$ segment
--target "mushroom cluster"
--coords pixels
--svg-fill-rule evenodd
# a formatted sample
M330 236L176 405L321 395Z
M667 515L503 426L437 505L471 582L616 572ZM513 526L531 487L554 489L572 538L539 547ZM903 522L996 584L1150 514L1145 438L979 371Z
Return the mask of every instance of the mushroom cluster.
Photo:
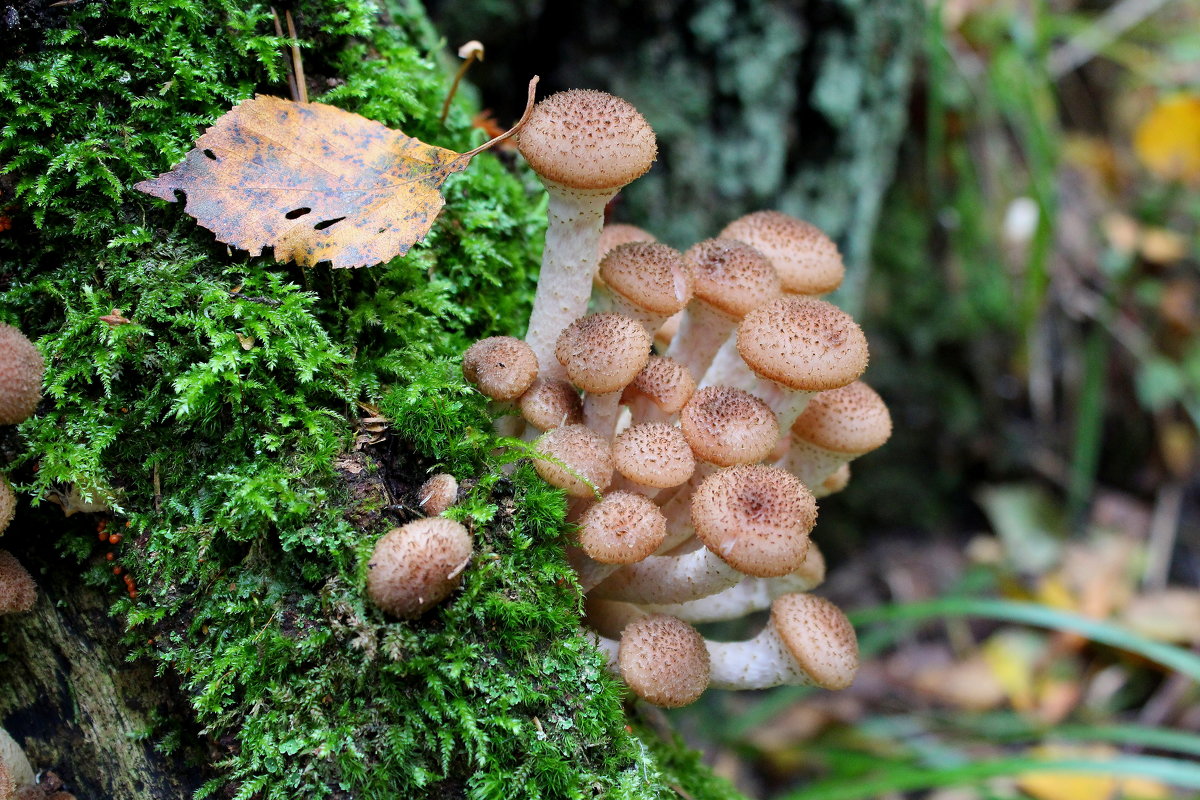
M504 412L499 429L533 442L537 474L570 496L569 517L578 533L566 549L586 594L587 624L630 689L648 702L671 707L692 703L708 686L735 689L802 683L833 689L849 686L858 665L854 630L837 606L808 592L823 580L825 562L809 536L817 520L816 500L846 486L851 460L883 444L891 433L891 419L881 398L859 379L867 364L867 341L853 318L820 296L839 287L844 270L836 245L815 226L776 211L752 212L682 254L632 225L603 225L603 205L624 185L647 171L656 154L653 132L632 105L600 92L572 90L541 100L520 136L520 149L550 192L550 217L542 271L526 338L494 337L477 342L463 356L463 375ZM735 618L770 608L770 623L747 642L708 642L692 625Z
M31 416L41 398L44 361L38 350L19 329L0 323L0 425L11 425L19 423ZM0 614L24 612L32 608L36 599L36 588L31 576L12 554L5 550L0 550ZM0 472L0 536L6 530L16 511L16 496L6 476Z

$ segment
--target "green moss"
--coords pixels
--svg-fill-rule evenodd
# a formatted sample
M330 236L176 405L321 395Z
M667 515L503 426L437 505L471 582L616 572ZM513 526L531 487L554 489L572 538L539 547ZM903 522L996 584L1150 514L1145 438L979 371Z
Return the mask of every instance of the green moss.
M446 184L448 206L430 236L404 259L359 271L308 270L232 253L178 210L128 188L178 162L202 128L253 92L285 94L284 60L266 6L190 0L116 0L68 6L0 69L0 184L15 227L0 237L0 317L34 336L48 361L46 402L20 429L23 453L9 466L22 491L36 499L69 486L107 496L128 530L118 558L138 584L137 599L125 599L102 557L78 537L60 547L94 585L110 588L139 654L178 676L217 760L199 794L248 798L352 797L671 797L677 784L699 799L733 794L670 743L647 745L627 728L620 693L578 627L580 597L557 540L565 503L525 466L502 479L484 402L463 385L456 358L474 336L518 331L526 317L544 217L539 191L500 156L488 153ZM434 56L438 43L416 3L393 9L385 26L369 3L309 3L294 8L312 82L331 88L319 98L459 151L481 142L461 100L444 129L435 119L448 81ZM454 599L416 623L389 621L362 601L365 560L378 534L409 516L402 493L435 464L474 481L469 499L454 513L474 530L478 555ZM361 402L392 419L383 441L354 450ZM168 722L151 736L164 751L178 747L179 733ZM116 307L133 323L113 327L98 319Z

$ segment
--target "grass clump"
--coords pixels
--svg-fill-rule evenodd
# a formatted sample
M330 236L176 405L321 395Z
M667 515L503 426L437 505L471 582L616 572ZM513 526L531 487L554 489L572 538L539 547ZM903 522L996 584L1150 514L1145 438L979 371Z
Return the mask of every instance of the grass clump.
M47 357L46 398L38 414L22 425L9 468L21 491L34 499L76 490L86 498L106 498L126 533L117 560L136 581L137 596L114 601L139 655L178 677L215 761L197 794L238 798L357 797L669 797L669 785L692 786L696 798L730 794L673 745L654 743L660 760L626 726L619 690L578 628L579 596L557 540L564 500L524 467L501 479L484 402L461 381L457 355L477 336L515 331L527 313L545 210L503 156L484 155L445 185L448 206L428 239L401 260L359 271L310 270L232 254L179 210L133 192L130 186L180 161L200 130L254 92L284 94L285 62L267 7L227 2L121 0L66 6L6 43L14 53L0 68L0 189L14 228L0 238L0 320L21 325ZM310 83L328 91L317 99L357 112L429 142L463 151L486 138L468 125L463 100L442 127L436 120L447 81L433 56L437 39L415 3L381 12L369 3L312 3L295 6ZM379 533L413 515L400 502L434 465L474 482L468 500L453 512L475 535L478 554L451 602L414 624L389 621L363 601L365 559ZM116 582L94 543L66 537L58 545L92 585L117 597ZM389 432L357 438L357 418L381 413L391 419ZM166 723L158 747L172 753L180 739ZM131 322L111 325L99 320L116 309Z

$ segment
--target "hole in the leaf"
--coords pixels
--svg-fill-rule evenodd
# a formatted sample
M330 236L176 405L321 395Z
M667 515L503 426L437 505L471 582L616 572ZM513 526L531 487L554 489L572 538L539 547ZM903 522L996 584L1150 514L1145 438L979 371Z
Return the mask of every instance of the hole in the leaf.
M175 197L175 201L181 203L186 204L187 198L186 193L182 190L178 189L174 189L173 192Z
M286 213L285 216L288 219L296 219L311 212L311 208L305 207L300 207Z
M324 230L345 219L345 216L322 221L314 225L314 230Z
M204 149L203 154L208 158L215 161L217 157L211 149Z

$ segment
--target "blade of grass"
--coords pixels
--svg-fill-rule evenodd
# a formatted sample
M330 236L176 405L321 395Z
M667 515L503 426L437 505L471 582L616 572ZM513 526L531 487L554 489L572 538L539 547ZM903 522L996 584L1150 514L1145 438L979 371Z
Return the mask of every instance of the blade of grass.
M1168 758L1145 756L1120 756L1107 759L1072 759L1046 760L1027 757L1017 757L980 762L943 769L891 768L884 774L873 778L856 777L850 780L838 779L821 782L785 796L785 800L867 800L896 792L914 791L974 783L996 777L1013 776L1034 772L1054 772L1146 777L1183 788L1200 789L1200 765Z
M1200 683L1200 656L1184 649L1152 640L1111 623L1039 605L1000 600L969 598L945 598L937 600L856 610L848 615L856 626L886 622L942 620L948 617L975 616L1078 633L1093 641L1133 653L1183 674ZM900 634L905 630L901 625L888 628Z

